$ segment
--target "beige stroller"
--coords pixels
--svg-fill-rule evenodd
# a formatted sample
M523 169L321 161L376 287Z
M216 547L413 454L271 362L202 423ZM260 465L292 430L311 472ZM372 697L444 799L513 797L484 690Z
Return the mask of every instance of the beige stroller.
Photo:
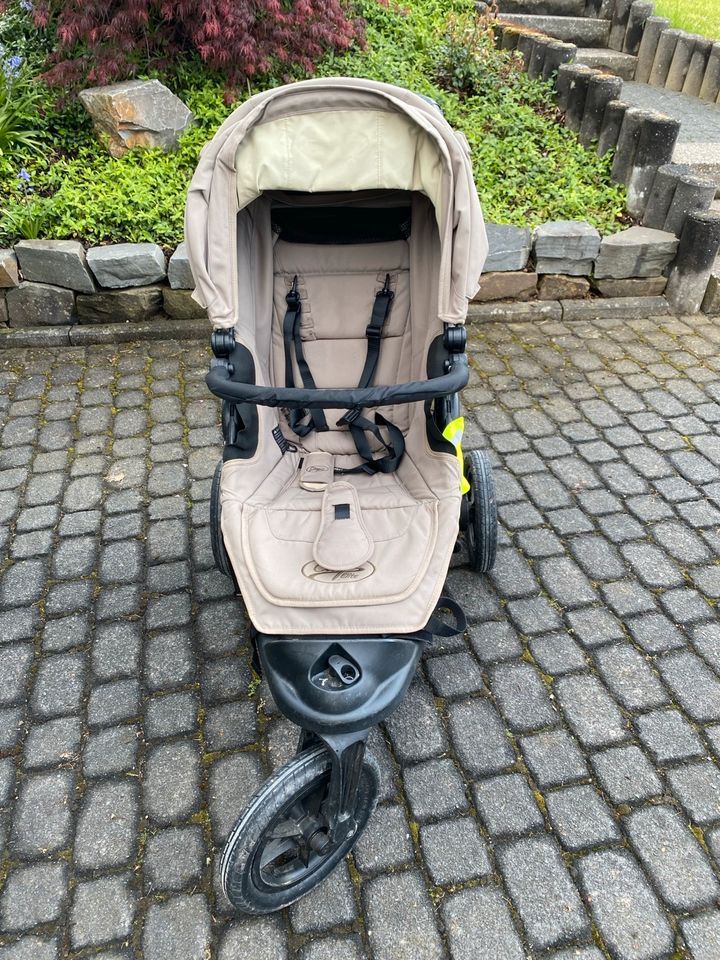
M441 596L449 563L462 531L474 569L490 569L496 546L495 498L489 462L478 450L462 456L458 392L469 379L464 321L488 248L466 142L449 127L435 103L398 87L344 78L296 83L252 97L230 116L205 148L188 195L185 233L199 302L206 306L214 329L208 387L223 400L224 455L215 475L211 503L213 549L219 569L235 579L253 626L257 662L281 711L301 728L297 755L266 782L232 829L221 860L222 882L230 900L241 910L260 914L284 907L318 884L350 849L368 822L377 798L377 771L364 749L368 732L398 705L411 680L423 646L434 635L464 629L463 613L452 599ZM440 607L455 616L453 624L438 616Z

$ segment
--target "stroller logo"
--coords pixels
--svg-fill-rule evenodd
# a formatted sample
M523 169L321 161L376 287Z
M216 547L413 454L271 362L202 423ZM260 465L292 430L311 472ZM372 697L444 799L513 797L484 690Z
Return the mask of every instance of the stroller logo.
M305 564L302 568L301 573L308 579L325 583L350 582L356 582L365 579L370 576L376 571L373 563L367 562L356 568L343 571L336 571L325 568L313 561Z

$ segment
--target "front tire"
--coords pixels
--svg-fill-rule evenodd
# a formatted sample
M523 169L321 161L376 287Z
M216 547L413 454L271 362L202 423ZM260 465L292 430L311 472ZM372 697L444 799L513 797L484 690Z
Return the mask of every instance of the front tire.
M222 854L220 868L222 886L229 900L237 909L250 914L267 914L288 906L322 882L351 849L364 830L377 803L379 776L375 763L365 755L357 795L354 831L329 849L316 850L297 835L297 821L319 816L330 780L331 757L324 744L301 752L277 770L255 795L231 831Z

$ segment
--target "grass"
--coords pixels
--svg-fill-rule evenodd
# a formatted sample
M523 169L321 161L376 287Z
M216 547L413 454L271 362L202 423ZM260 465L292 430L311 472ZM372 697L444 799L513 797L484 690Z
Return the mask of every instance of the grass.
M670 18L672 25L690 32L701 34L706 37L720 40L720 0L656 0L656 14Z

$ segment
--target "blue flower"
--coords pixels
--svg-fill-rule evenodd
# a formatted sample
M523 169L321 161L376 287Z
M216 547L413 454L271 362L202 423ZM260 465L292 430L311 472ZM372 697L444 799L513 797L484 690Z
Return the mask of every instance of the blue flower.
M16 76L23 62L23 58L18 55L14 55L4 60L3 69L6 77L10 78Z
M18 179L27 183L29 183L31 179L31 175L29 173L26 168L22 167L18 173L17 176Z
M24 11L29 12L33 12L33 3L28 0L20 0L20 6Z

